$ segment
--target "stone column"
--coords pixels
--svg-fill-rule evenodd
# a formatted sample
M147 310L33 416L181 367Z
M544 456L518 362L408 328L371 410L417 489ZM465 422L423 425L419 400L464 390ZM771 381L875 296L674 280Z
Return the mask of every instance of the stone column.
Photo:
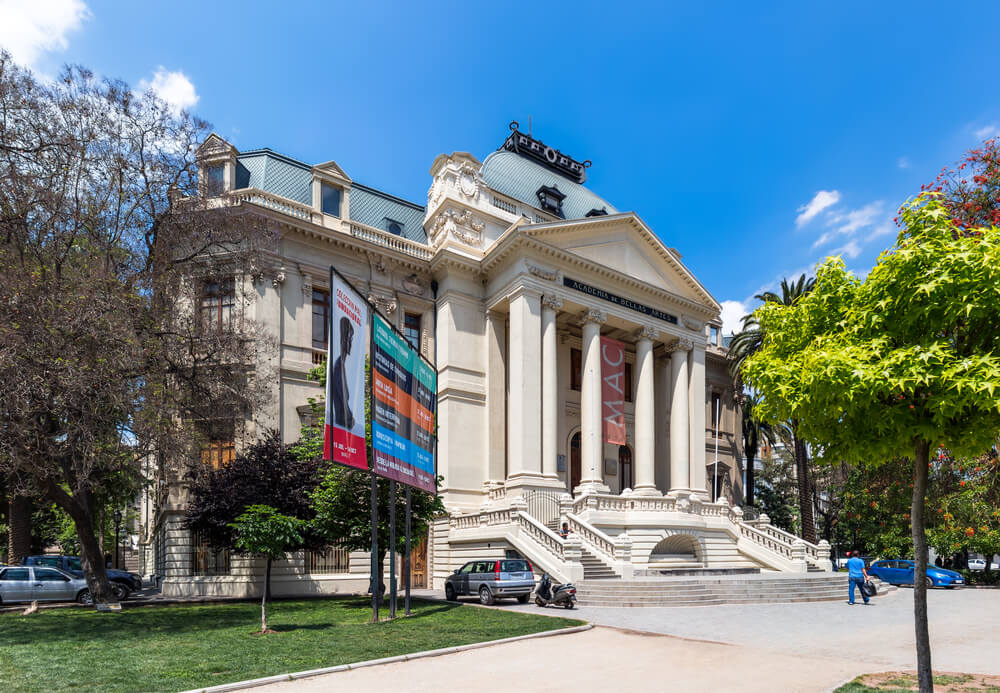
M648 327L642 327L637 334L636 357L637 384L634 407L636 463L635 493L642 495L660 495L655 483L655 438L654 419L655 415L654 384L653 339L658 336L658 330Z
M503 482L505 477L506 445L506 409L507 405L506 378L506 315L490 311L486 315L487 389L485 413L487 434L485 479L489 482Z
M670 423L670 494L679 495L688 493L690 486L689 462L688 386L687 359L692 345L691 340L679 340L667 346L667 350L671 355L671 400Z
M690 471L690 489L699 494L707 501L710 497L706 484L706 381L705 360L706 356L704 340L695 343L688 356L690 431L689 449Z
M541 400L540 296L521 290L510 299L508 412L508 478L513 479L528 476L537 477L541 475L541 419L538 406Z
M602 395L601 389L600 328L606 321L606 315L601 311L592 309L583 313L581 408L581 480L580 489L606 492L610 489L602 482L603 444L601 410Z
M542 475L547 478L557 481L558 391L558 381L556 315L557 311L562 305L562 300L555 296L547 295L542 297L542 389L541 396L542 426L541 435Z

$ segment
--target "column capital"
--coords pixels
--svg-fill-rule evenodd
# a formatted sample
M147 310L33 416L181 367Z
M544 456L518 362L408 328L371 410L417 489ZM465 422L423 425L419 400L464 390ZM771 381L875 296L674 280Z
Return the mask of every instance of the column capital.
M542 306L556 310L562 309L563 301L559 296L548 294L543 294L541 298Z
M694 346L692 339L680 338L673 342L666 344L665 349L667 353L671 353L679 351L691 351Z
M655 340L659 335L659 330L653 327L646 325L644 325L635 330L634 334L637 339L642 339Z
M604 325L607 321L607 314L598 309L587 309L581 313L581 322L585 324L588 323L595 323L599 325Z

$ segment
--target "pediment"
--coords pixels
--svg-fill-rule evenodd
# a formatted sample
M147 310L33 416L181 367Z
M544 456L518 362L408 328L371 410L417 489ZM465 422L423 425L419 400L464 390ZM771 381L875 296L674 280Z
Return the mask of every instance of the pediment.
M352 182L351 179L343 169L334 160L313 166L313 172L320 177L325 177L348 183Z
M229 155L233 155L237 154L237 150L227 141L213 132L204 141L196 150L196 157L200 159L211 156L216 156L222 154Z
M718 304L683 264L675 252L668 248L632 213L579 221L557 222L523 227L523 232L553 246L660 289L699 303L718 309Z

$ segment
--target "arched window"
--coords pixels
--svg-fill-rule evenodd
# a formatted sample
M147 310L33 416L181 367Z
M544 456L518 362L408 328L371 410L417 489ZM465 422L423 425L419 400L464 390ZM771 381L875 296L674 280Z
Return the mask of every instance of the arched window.
M571 493L580 484L581 478L581 434L578 432L572 436L570 443L570 485L569 489Z

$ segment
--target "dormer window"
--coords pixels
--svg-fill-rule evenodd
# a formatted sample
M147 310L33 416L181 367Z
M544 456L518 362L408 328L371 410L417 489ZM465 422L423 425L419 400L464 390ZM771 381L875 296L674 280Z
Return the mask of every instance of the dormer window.
M385 218L386 227L387 231L393 235L402 236L403 232L404 224L389 218Z
M558 216L563 218L562 203L566 196L565 194L559 191L557 187L541 186L536 193L539 200L541 208Z
M339 187L325 183L321 183L321 205L322 213L340 218L341 214L341 195L342 191Z
M607 207L603 207L599 210L595 208L586 213L585 217L592 217L603 216L608 215L606 208Z
M214 197L221 195L224 191L225 172L225 168L224 164L213 164L205 167L205 191L207 196Z

